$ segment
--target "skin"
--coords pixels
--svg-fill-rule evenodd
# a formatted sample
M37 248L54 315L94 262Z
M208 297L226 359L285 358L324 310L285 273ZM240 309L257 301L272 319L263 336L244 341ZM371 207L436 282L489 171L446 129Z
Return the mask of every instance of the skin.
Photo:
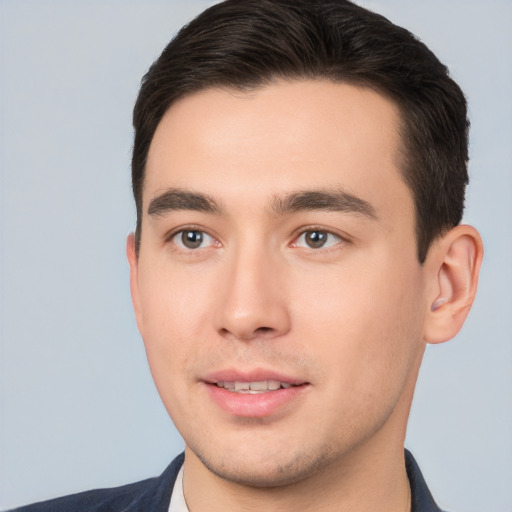
M479 236L470 226L459 226L436 241L423 266L418 263L413 198L401 175L397 107L385 97L368 89L323 81L280 82L248 93L211 89L190 95L172 105L157 128L149 152L144 189L140 254L136 256L133 235L127 241L134 309L154 379L165 406L186 443L184 488L189 510L320 510L395 511L409 510L409 488L402 457L405 430L416 379L426 342L446 341L460 329L474 296L482 251ZM244 372L275 372L303 383L296 395L265 415L230 414L213 399L205 379L213 373L228 369ZM289 197L305 191L345 194L343 205L326 209L314 197L308 208L290 205ZM183 231L194 239L201 232L204 241L194 249L183 244ZM208 197L208 208L197 206L186 193ZM312 232L321 232L326 244L311 246ZM366 210L346 203L347 194L364 202ZM431 308L441 298L442 307Z

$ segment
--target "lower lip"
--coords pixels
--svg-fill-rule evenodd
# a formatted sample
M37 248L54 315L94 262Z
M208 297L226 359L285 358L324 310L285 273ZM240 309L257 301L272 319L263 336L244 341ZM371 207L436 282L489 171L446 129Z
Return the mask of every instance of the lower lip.
M283 411L300 397L308 387L307 385L294 386L256 394L232 392L213 384L206 384L207 389L211 397L218 406L226 412L232 415L250 418L267 417Z

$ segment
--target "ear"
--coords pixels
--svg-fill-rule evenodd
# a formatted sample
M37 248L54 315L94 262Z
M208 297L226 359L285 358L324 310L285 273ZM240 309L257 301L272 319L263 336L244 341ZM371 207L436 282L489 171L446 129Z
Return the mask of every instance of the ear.
M139 331L141 330L142 322L142 318L140 300L140 295L138 277L138 258L136 250L135 233L130 233L127 238L126 247L126 252L130 270L130 286L132 302Z
M425 341L429 343L440 343L453 338L460 330L468 314L476 294L480 268L483 256L483 246L481 238L475 228L465 225L460 225L452 229L438 240L429 252L425 265L429 265L428 274L432 284L427 303L428 308L425 326Z

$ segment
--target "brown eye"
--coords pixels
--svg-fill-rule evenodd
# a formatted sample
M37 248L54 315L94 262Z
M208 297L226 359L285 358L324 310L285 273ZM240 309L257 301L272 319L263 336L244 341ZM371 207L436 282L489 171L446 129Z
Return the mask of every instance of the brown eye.
M203 239L203 233L199 231L183 231L181 235L181 240L184 246L191 249L195 249L201 246Z
M312 230L305 231L300 235L292 245L295 247L305 247L311 249L319 249L331 247L338 244L342 241L341 237L330 232L324 230L310 229Z
M328 239L328 233L321 231L309 231L304 234L306 244L312 248L318 248L323 247L326 243Z
M206 246L215 244L215 239L209 235L202 231L198 230L188 229L190 230L183 230L175 234L172 239L173 243L182 249L186 249L190 250L202 248Z

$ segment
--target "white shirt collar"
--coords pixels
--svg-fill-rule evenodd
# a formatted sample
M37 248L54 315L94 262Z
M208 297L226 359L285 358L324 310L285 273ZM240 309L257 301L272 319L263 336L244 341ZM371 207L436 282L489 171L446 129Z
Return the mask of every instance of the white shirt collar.
M185 499L184 495L183 486L183 465L179 471L176 479L172 493L169 507L168 512L189 512Z

